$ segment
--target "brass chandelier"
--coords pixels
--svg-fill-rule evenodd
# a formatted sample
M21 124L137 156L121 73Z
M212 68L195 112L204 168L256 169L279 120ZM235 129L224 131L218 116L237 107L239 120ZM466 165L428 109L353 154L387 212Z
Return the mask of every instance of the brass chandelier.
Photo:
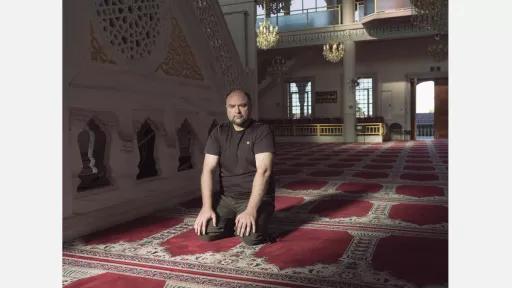
M279 39L278 28L277 26L272 26L270 22L267 18L265 18L262 23L261 21L257 30L257 45L260 49L264 49L265 50L273 47L278 44L277 43Z
M326 60L333 63L339 62L342 58L344 54L344 48L342 44L343 43L328 43L323 46L323 55Z
M448 33L448 0L411 0L411 3L415 12L412 17L412 21L414 25L435 33L434 42L427 47L427 54L432 57L435 61L439 62L445 60L448 55L448 42L440 36Z

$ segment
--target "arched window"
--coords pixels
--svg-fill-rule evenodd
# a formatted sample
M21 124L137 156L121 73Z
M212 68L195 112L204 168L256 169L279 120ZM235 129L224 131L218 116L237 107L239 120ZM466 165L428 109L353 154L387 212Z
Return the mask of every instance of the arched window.
M107 168L104 162L106 153L107 139L105 132L103 132L98 124L92 119L87 122L85 129L78 134L78 143L82 164L82 168L78 176L80 180L77 190L79 192L110 185L111 184L107 176Z
M155 143L156 138L155 133L147 118L137 132L137 138L140 160L138 164L139 172L136 177L136 179L140 179L157 176L158 172L156 168L156 162L154 157Z
M177 136L179 144L179 159L178 167L177 171L181 171L186 170L193 169L191 153L192 128L187 118L185 118L180 127L177 131Z

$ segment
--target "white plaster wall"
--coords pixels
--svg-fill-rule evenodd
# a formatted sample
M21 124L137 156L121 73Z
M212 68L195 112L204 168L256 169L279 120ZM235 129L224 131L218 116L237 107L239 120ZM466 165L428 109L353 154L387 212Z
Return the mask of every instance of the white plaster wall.
M120 55L111 54L117 64L102 64L91 60L91 47L90 24L94 19L90 1L64 1L64 8L63 127L64 150L63 193L64 239L66 240L117 224L200 195L199 180L203 157L203 149L211 121L215 119L220 122L225 120L223 86L219 81L215 60L210 53L205 37L190 13L186 8L189 3L168 1L161 21L168 23L171 16L176 17L190 46L204 79L200 80L169 76L154 70L165 58L170 37L169 29L163 29L161 34L164 39L155 49L153 54L147 59L131 63L115 57ZM76 191L81 163L77 141L77 136L91 117L96 119L109 138L105 162L110 172L111 186L80 192ZM159 173L157 177L136 180L139 158L135 133L145 118L151 118L156 135L155 156ZM191 150L194 169L177 172L179 148L176 131L186 117L193 128ZM107 52L112 52L107 42L103 41L96 29L96 36L101 42Z
M426 54L426 48L433 40L429 38L396 39L394 40L356 42L356 75L361 76L369 75L376 78L375 101L375 110L376 116L383 116L388 124L394 122L402 123L405 129L410 129L410 98L409 80L406 75L413 74L427 75L436 73L430 73L430 66L441 66L441 72L447 72L448 68L447 61L436 62ZM343 90L342 83L343 75L342 62L335 64L329 63L323 59L321 47L313 46L307 48L298 48L278 49L272 53L284 55L291 55L296 62L287 73L286 80L308 78L313 79L315 91L338 91L338 104L314 104L315 117L321 118L328 117L341 117L343 105ZM281 118L275 115L281 115L274 103L279 101L283 102L283 92L272 87L268 87L260 92L260 104L263 118ZM271 85L277 85L275 80Z
M224 14L224 18L237 51L240 58L240 61L248 74L248 83L246 88L254 100L252 112L254 118L259 119L259 109L258 92L256 80L257 70L257 57L256 34L256 3L252 1L226 0L218 0L220 6Z

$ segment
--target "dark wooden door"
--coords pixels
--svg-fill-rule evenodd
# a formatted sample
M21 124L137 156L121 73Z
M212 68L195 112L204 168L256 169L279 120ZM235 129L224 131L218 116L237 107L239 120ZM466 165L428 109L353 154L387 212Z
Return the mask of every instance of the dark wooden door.
M448 139L448 79L435 79L435 94L434 99L435 103L434 114L434 119L435 139Z

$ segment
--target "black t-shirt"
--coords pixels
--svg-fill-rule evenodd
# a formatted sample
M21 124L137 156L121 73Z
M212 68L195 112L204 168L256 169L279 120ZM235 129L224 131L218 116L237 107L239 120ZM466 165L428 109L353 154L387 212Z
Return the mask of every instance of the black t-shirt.
M247 128L241 131L236 131L231 123L227 122L220 124L212 132L208 138L204 152L208 154L219 156L220 178L220 185L221 192L228 196L239 199L249 199L252 189L253 182L256 171L256 167L255 154L266 152L274 152L274 138L270 127L266 124L258 123L251 119ZM274 199L275 189L275 185L272 172L271 174L267 190L263 198L266 199Z

